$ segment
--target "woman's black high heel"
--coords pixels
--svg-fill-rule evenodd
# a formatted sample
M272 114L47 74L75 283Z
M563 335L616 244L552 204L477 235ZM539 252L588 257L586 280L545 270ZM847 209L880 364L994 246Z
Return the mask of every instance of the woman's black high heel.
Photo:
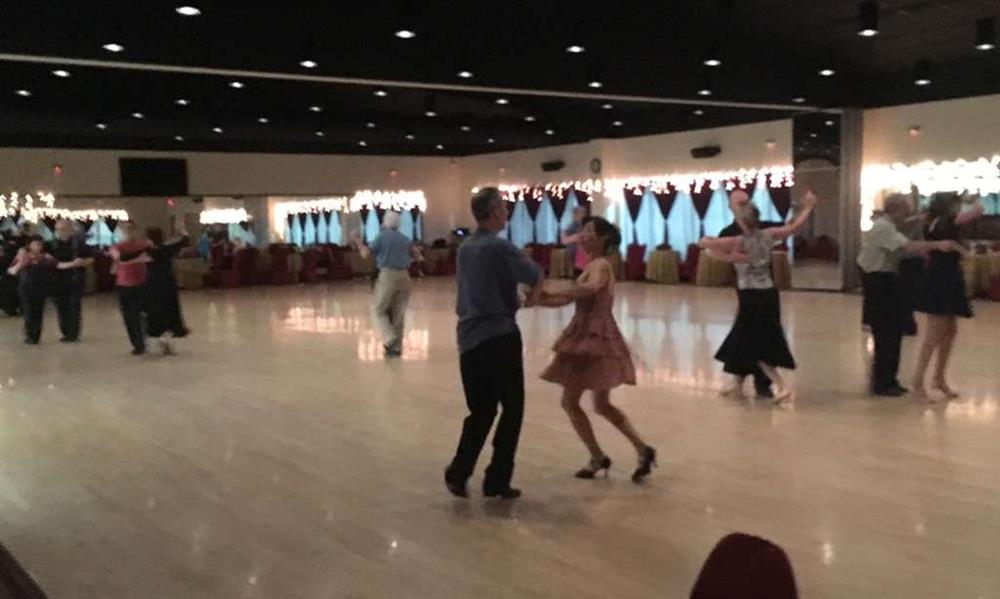
M644 482L645 478L651 473L653 467L657 467L657 454L655 448L647 445L640 454L639 463L638 467L632 477L632 481L638 484Z
M577 479L594 479L603 470L607 478L612 462L609 457L605 456L600 460L591 460L586 467L578 471L575 475Z

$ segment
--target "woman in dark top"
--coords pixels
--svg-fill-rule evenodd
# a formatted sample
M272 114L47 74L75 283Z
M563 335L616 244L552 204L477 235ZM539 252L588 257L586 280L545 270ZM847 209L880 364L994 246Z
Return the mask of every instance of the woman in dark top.
M8 270L9 275L18 276L18 288L24 319L25 344L38 345L42 328L45 300L51 291L57 262L50 254L46 253L44 243L41 237L36 235L31 237L26 247L21 249Z
M173 268L173 262L177 255L189 242L189 237L184 232L178 237L164 242L163 230L152 226L145 231L151 245L146 252L152 260L148 265L148 273L146 285L147 334L153 338L160 338L160 344L164 354L169 355L174 353L173 347L162 338L169 332L173 338L184 338L189 332L183 321L179 299L179 292Z
M940 391L949 399L959 396L947 383L946 376L949 359L957 333L957 317L971 318L973 314L967 295L961 260L963 254L933 251L930 256L925 275L925 285L917 310L926 314L926 330L919 357L913 382L914 392L920 396L926 396L924 385L926 371L935 352L937 357L933 383L933 389ZM961 197L954 193L938 193L933 196L924 231L924 238L929 241L960 241L960 227L982 215L982 206L977 202L977 207L961 213Z

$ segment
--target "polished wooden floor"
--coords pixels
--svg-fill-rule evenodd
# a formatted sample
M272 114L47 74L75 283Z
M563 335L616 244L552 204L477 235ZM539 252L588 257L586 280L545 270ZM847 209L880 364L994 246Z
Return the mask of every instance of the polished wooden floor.
M536 378L571 311L523 311L529 400L516 477L527 496L517 503L454 500L442 489L441 472L454 447L464 411L454 341L453 282L419 281L411 308L405 360L384 363L368 312L370 289L363 284L196 292L183 296L186 315L195 332L176 357L131 357L112 296L94 297L85 301L85 344L60 346L51 311L41 347L21 346L17 319L0 320L0 537L54 599L89 598L493 598L656 599L685 597L704 559L719 537L736 529L766 536L788 549L804 598L1000 598L1000 438L998 361L1000 304L979 304L977 319L962 324L953 377L964 399L931 407L911 400L874 401L863 395L867 342L859 324L860 298L841 294L785 293L785 323L799 364L795 407L780 409L719 398L720 370L710 357L731 323L736 299L731 290L620 285L618 319L638 358L640 386L615 392L615 398L661 455L660 468L644 488L629 483L634 453L603 421L597 431L617 464L609 481L577 481L571 475L587 458L558 405L558 389ZM907 341L906 372L912 365L913 341Z

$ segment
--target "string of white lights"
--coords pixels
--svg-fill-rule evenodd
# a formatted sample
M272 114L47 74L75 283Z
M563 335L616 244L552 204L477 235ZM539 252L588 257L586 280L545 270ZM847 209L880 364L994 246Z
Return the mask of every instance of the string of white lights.
M252 221L252 217L244 208L211 209L203 210L199 215L199 222L204 225L215 224L235 224L243 222Z
M385 191L362 190L355 193L349 203L349 210L354 213L364 209L380 209L400 212L415 209L425 213L427 209L427 201L423 191L419 190Z
M119 221L129 221L128 211L120 209L92 209L74 210L54 207L55 199L53 194L40 192L34 196L30 194L22 195L13 191L10 195L0 195L0 218L19 217L30 223L36 223L44 219L65 219L75 221L95 221L103 219L111 219Z

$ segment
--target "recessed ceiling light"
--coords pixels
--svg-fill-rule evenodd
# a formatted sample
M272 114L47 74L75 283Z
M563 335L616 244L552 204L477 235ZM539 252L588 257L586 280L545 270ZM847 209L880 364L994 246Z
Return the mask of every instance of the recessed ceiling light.
M465 79L473 78L474 74L470 71L466 70L462 70L457 73L457 77Z
M416 37L416 33L414 31L406 29L401 29L395 32L395 37L402 39L412 39Z
M692 113L697 116L702 116L705 114L704 110L700 109L697 109Z
M468 132L471 131L471 127L467 125L464 125L460 127L460 130L464 132Z
M828 77L832 76L836 74L836 70L829 68L824 68L820 70L819 70L818 74L824 77Z
M104 50L114 53L119 53L124 51L124 46L116 43L107 43L102 46Z
M318 63L312 60L302 60L299 64L304 68L311 69L318 67Z
M184 137L179 135L174 137L174 140L178 142L182 142L184 141Z
M989 42L986 42L975 45L976 49L982 51L988 51L992 50L996 47L995 44Z
M313 134L317 137L325 137L325 132L321 131L317 131Z
M613 126L618 127L620 127L624 125L625 124L621 121L619 120L613 122Z
M175 104L179 105L180 106L187 106L190 104L189 100L182 98L178 98L180 99L175 100Z
M566 47L566 52L573 54L579 54L585 52L585 47L581 45L576 44L572 44Z
M56 70L52 71L52 74L57 77L62 78L68 78L72 75L68 71L61 69L58 70Z
M425 110L424 115L430 118L436 117L438 113L435 110L431 109L427 109L429 110Z
M814 138L812 139L818 138L818 134L814 132L812 133L810 133L810 138Z
M437 150L444 150L444 146L441 144L437 144L436 147Z
M505 98L497 98L495 101L496 104L501 105L505 105L509 104L509 100Z
M588 87L596 89L602 88L603 86L602 82L595 80L588 83Z
M835 124L836 123L832 120L826 120L824 124L828 127L833 127Z
M798 104L804 103L806 102L806 98L801 96L795 96L797 97L793 97L791 101L794 103L800 103Z
M862 37L873 37L878 34L878 30L872 29L862 29L857 32L858 35Z
M133 112L131 115L134 119L141 120L145 118L144 114L140 112Z
M405 136L405 139L409 141L412 141L416 139L416 138L415 134L411 133L407 133Z
M257 121L258 123L263 124L267 124L270 122L268 118L266 117L260 117Z
M495 139L491 137L487 139L487 143L489 144L493 144L495 143Z
M375 97L386 97L389 95L387 91L383 89L379 89L374 92Z
M610 103L606 103L602 105L602 109L609 110L613 109L613 105Z
M921 59L917 61L915 69L915 77L914 84L918 86L926 86L931 84L931 62L927 59Z
M977 20L976 25L976 39L975 48L980 51L989 51L995 49L997 41L996 20L994 17L985 17Z
M322 106L314 105L310 106L309 110L312 112L317 113L321 113L323 110Z
M713 94L712 90L706 87L704 88L703 88L698 91L698 95L705 96L710 96Z
M919 78L914 81L914 85L921 86L927 86L931 84L933 82L928 78Z
M524 119L527 122L532 122L536 121L536 117L532 115L527 115L529 116L525 116Z
M95 125L96 128L100 130L105 130L109 127L106 123L101 122L97 122Z
M192 6L181 6L176 8L176 12L181 15L189 17L202 15L201 10L196 7Z
M709 58L703 61L703 65L710 67L716 67L721 66L722 62L719 58Z
M550 136L555 135L555 131L552 129L547 129L545 132L545 134Z
M878 6L875 0L865 0L860 3L858 13L858 18L857 35L864 37L873 37L879 33L879 28L878 24L879 18Z
M377 124L374 122L370 121L366 123L366 128L373 129L377 127Z
M366 141L364 140L362 140L358 142L358 145L361 147L365 147L368 145Z
M25 97L30 97L32 94L32 92L26 89L20 89L15 92L18 96Z
M220 127L214 127L212 131L217 134L221 134L225 131Z
M242 89L246 86L243 82L239 81L233 81L228 85L232 88L237 89Z

